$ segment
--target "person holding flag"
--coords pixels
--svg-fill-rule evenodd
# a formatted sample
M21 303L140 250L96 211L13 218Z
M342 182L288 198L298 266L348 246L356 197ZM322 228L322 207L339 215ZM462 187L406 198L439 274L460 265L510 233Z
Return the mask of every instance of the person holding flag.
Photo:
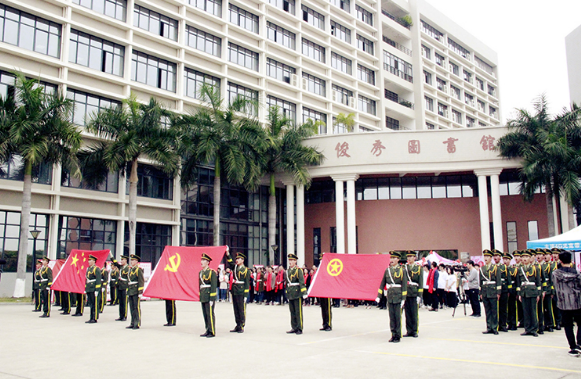
M97 323L98 314L100 304L97 304L99 298L98 294L101 290L101 270L94 263L98 260L94 255L89 255L88 260L89 266L86 272L86 277L85 292L87 295L87 302L90 309L90 319L85 323Z
M128 265L128 256L122 255L120 258L120 267L118 283L118 294L119 314L119 318L114 321L127 321L127 308L128 304L127 291L129 283L129 273L130 269ZM113 263L117 263L115 259Z
M401 266L398 264L400 257L399 253L392 251L390 253L390 265L385 271L380 285L378 291L380 295L376 298L376 302L379 303L381 294L384 288L388 288L386 293L392 337L388 342L396 343L400 342L401 336L401 310L404 306L404 301L407 296L407 286L408 278Z
M125 328L129 329L139 329L141 323L140 300L140 295L142 294L144 287L144 280L143 271L139 266L140 257L136 255L130 255L131 265L128 276L128 283L127 294L129 298L129 303L131 314L131 324Z
M99 313L103 313L104 308L107 298L107 288L109 276L109 273L106 268L106 262L103 263L103 267L104 268L100 269L101 273L101 282L102 284L100 290L98 294L98 299L97 301Z
M236 327L229 332L244 333L246 310L247 295L249 291L249 281L251 273L249 269L244 266L245 255L237 252L235 265L229 252L229 248L227 245L226 252L227 262L232 270L231 277L231 289L233 306L236 323Z
M297 263L298 257L294 254L288 254L289 269L286 273L286 279L287 287L286 292L289 304L289 309L291 317L291 330L287 331L288 334L295 334L299 335L303 333L302 300L307 298L307 292L302 269L297 267Z
M209 263L213 260L210 256L204 253L202 254L201 263L202 268L199 274L199 288L200 298L206 330L204 334L200 335L200 337L212 338L215 337L215 315L214 311L217 294L217 274L213 269L209 268Z
M38 317L45 318L50 317L51 299L50 286L52 285L53 279L52 269L48 265L50 261L48 257L42 257L42 265L40 273L40 284L39 288L41 300L43 308L43 315Z
M416 259L416 255L415 251L407 250L406 255L407 259L407 263L405 266L406 275L408 279L408 289L404 307L405 311L406 325L407 334L402 337L418 337L419 324L418 303L423 294L423 270L421 266L415 263Z

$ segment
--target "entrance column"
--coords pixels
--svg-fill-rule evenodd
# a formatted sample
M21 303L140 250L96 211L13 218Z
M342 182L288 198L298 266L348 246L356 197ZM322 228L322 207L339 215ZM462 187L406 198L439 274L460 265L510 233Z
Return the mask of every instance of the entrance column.
M500 199L499 188L499 175L502 170L498 170L496 174L491 174L490 178L491 180L491 194L492 214L493 226L494 244L495 248L503 252L504 252L503 226L502 219Z
M296 192L296 213L297 231L296 229L297 237L297 253L298 261L305 264L305 234L304 211L304 185L297 185Z
M347 250L348 254L357 254L356 235L356 221L355 198L355 182L359 176L357 174L351 178L347 180L347 245L348 249Z
M341 254L345 254L345 246L344 223L344 189L343 180L332 177L335 182L335 190L336 212L336 252Z
M286 222L287 238L287 258L289 254L294 254L295 239L294 232L294 184L289 184L283 183L286 184L286 214L287 218Z
M478 190L480 218L481 234L481 246L482 250L490 249L490 240L489 217L488 201L487 180L487 176L479 171L474 171L478 179Z

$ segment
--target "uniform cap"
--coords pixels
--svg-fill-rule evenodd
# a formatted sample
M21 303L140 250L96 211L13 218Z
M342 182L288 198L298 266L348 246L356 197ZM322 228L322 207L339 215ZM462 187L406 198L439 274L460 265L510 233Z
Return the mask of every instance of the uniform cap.
M40 259L43 261L51 262L50 261L50 259L46 256L44 256Z
M513 257L507 252L505 253L503 253L502 257L508 259L512 259Z
M395 251L391 251L390 253L390 257L402 258L401 257L401 256L399 252Z
M503 254L502 252L497 249L493 249L492 252L494 256L502 256Z
M292 254L288 254L288 259L291 260L298 260L298 259L297 255L290 253Z
M531 249L527 249L520 252L522 253L519 255L524 256L531 256Z
M140 261L140 257L138 255L132 254L131 256L130 254L130 259L133 260L137 260L138 262Z
M409 257L411 256L416 257L416 252L412 250L407 250L406 252L406 256Z
M484 249L486 250L483 250L483 256L488 256L492 257L493 255L492 251L488 249Z
M236 255L236 259L240 258L242 259L246 259L246 256L242 253L238 252Z
M129 256L125 255L121 255L120 258L120 259L124 259L129 260Z
M521 251L519 250L514 250L512 254L514 257L519 256L521 255Z
M93 255L89 255L89 259L88 257L89 260L97 261L97 258Z
M212 260L212 258L208 255L205 253L203 253L201 259L208 260L206 261L211 262Z

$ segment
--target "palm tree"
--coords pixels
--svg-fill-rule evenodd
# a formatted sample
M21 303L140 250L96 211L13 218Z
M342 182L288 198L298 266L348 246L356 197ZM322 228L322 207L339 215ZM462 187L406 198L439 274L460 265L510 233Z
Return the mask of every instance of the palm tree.
M544 188L548 197L548 206L552 206L553 197L559 198L563 194L570 205L576 205L581 198L580 174L581 170L581 129L579 123L580 109L574 104L570 110L563 110L562 114L555 117L549 116L546 97L542 96L534 104L534 115L523 109L517 110L517 117L507 122L509 133L499 139L498 148L502 156L508 158L522 158L522 167L519 172L521 183L521 193L526 201L531 201L535 193ZM559 230L562 231L560 202L557 200L557 214L559 222Z
M346 129L349 132L353 132L355 124L355 113L350 113L346 115L343 113L339 113L335 118L335 128L339 125L343 125Z
M172 177L179 172L179 158L175 146L177 140L176 135L172 129L164 127L162 121L163 117L170 117L171 113L152 97L147 104L140 104L133 95L123 101L123 106L108 108L93 116L87 126L87 130L103 140L84 148L79 154L83 170L83 177L88 184L97 184L102 182L109 171L125 173L126 170L130 170L129 179L129 254L135 254L135 245L137 202L138 164L139 158L145 158L160 166L163 171Z
M17 72L15 88L10 91L5 99L0 99L0 162L5 163L18 156L23 160L24 175L20 229L20 237L18 257L16 282L13 296L17 298L25 296L26 263L27 261L29 226L31 207L32 170L41 163L52 164L60 164L76 176L80 175L78 163L75 154L81 145L81 133L70 120L73 105L72 101L60 95L48 95L44 93L44 88L37 80L27 79L21 74Z
M270 107L268 115L267 136L267 146L264 156L263 170L269 177L268 233L268 246L276 245L276 205L275 182L275 174L282 173L291 175L296 185L307 185L312 181L306 166L320 164L325 157L313 147L304 146L301 142L315 134L318 129L318 124L311 119L301 125L295 126L293 121L282 114L277 107ZM270 250L269 262L273 262L274 251Z
M200 96L206 103L193 114L180 116L174 121L175 128L180 132L180 143L179 150L182 157L182 165L181 178L182 187L187 188L197 181L197 173L196 169L199 164L215 164L213 211L213 242L216 247L220 244L220 226L221 178L224 174L228 183L243 185L249 192L257 189L260 183L261 175L259 161L264 150L265 134L256 118L244 116L242 113L256 108L257 104L239 97L234 100L228 106L224 105L218 89L208 85L203 85L200 91Z

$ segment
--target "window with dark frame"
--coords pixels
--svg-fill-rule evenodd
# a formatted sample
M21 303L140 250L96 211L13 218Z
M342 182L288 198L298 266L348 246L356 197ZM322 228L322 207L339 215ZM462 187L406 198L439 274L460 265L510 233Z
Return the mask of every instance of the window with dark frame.
M140 52L136 50L133 50L132 55L132 75L131 80L168 91L176 92L176 78L177 66L175 63Z
M356 4L355 7L356 13L356 17L360 20L366 23L371 26L373 26L373 14L360 6Z
M219 91L221 79L217 77L186 67L184 69L184 94L185 96L197 99L201 99L201 94L200 90L204 84L213 87Z
M350 44L351 42L351 30L344 26L338 23L333 20L331 20L331 35L332 35L345 42Z
M295 68L282 63L270 58L267 58L267 62L266 71L267 76L271 77L289 84L291 84L291 75L296 74L296 70Z
M235 64L245 67L254 71L258 71L259 65L259 54L251 50L242 47L233 43L229 42L228 46L229 54L229 61Z
M221 58L221 38L188 25L186 25L186 44L190 47L207 53Z
M296 104L290 102L270 95L267 95L267 104L269 108L275 106L277 106L280 112L286 117L295 122L296 122Z
M326 94L326 81L303 71L302 75L303 79L305 79L307 83L307 89L308 91L324 97Z
M293 33L271 22L267 22L267 38L281 45L291 49L295 51L296 45L296 37L295 33Z
M325 30L325 16L304 5L300 5L303 13L303 21L307 22L307 23L316 27L322 30Z
M357 47L361 50L369 54L374 55L374 44L373 42L358 34L357 35Z
M255 33L259 33L259 17L256 15L243 9L236 6L230 3L229 6L229 12L230 22L243 28L247 30Z
M118 76L123 76L124 58L124 46L90 35L71 28L70 38L69 61L96 70L106 73Z
M189 0L189 4L193 6L209 13L220 18L222 14L222 0Z
M320 62L325 63L325 48L322 46L308 40L302 37L302 54L308 57Z
M232 104L237 97L241 98L248 101L247 109L245 111L247 114L255 116L257 115L258 91L230 82L228 82L227 92L229 104Z
M77 4L95 11L98 13L103 14L109 17L125 22L126 20L127 0L72 0L73 4Z
M349 75L352 75L352 62L351 60L340 55L334 52L331 52L331 67L335 68L336 69Z
M165 38L175 41L178 39L178 21L174 19L154 11L148 9L136 4L134 6L134 26Z

